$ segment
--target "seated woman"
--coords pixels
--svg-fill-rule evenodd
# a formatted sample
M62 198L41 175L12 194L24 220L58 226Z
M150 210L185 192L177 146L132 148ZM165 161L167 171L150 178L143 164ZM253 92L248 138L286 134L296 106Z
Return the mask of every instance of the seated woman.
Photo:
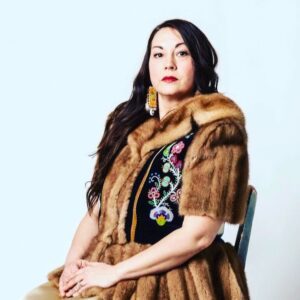
M91 183L87 191L88 210L76 232L65 263L48 273L48 282L41 284L26 295L25 299L59 299L72 296L80 299L250 299L245 273L238 256L231 244L221 239L224 223L243 224L247 206L248 166L247 137L243 112L235 102L217 91L218 78L215 69L218 60L216 52L203 32L190 22L180 19L166 20L154 29L149 38L146 52L142 65L134 81L131 99L120 104L109 114L102 139L96 151L97 159Z

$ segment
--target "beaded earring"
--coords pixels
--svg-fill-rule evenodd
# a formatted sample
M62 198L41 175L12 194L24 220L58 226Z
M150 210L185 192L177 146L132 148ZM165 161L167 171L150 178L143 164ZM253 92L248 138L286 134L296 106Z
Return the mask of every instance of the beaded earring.
M153 86L149 86L147 96L145 107L146 111L148 111L149 112L152 117L157 109L157 94L155 88Z

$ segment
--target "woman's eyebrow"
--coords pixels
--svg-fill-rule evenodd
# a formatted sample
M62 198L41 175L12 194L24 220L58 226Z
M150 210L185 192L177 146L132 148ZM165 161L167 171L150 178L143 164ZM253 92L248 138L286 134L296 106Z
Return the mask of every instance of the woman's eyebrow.
M186 43L183 42L181 43L179 43L175 45L175 49L176 48L181 45ZM152 48L158 47L157 48L163 49L163 47L161 46L153 46Z

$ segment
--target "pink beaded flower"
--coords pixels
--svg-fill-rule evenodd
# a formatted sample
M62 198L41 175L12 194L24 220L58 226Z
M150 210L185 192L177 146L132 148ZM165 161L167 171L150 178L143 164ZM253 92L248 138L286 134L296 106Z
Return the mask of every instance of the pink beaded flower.
M182 161L180 160L176 162L178 163L175 164L175 166L177 169L181 169L183 164L182 165Z
M172 164L176 164L178 160L178 156L175 154L173 154L170 158L170 162L171 160Z
M170 196L170 201L175 202L179 200L181 193L181 188L178 188L180 189L176 189L178 190Z
M185 146L185 143L184 145L183 141L178 142L180 143L175 144L172 148L171 152L174 153L180 153Z
M156 199L160 197L160 193L157 189L156 187L152 187L148 192L148 198L151 199Z
M181 169L183 164L181 160L179 160L177 155L175 154L173 154L170 158L170 160L175 167L175 168L180 169Z

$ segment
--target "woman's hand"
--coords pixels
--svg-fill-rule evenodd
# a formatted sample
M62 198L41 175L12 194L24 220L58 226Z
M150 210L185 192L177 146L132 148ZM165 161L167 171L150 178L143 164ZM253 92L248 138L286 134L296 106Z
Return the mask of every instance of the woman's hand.
M76 271L69 279L64 287L64 291L67 291L66 294L67 297L73 296L77 296L84 290L89 287L93 286L97 286L105 288L115 285L120 279L118 273L115 268L115 266L100 262L89 262L81 259L83 267Z
M59 284L59 289L60 295L62 298L65 294L65 290L66 284L69 280L75 273L77 271L85 265L85 261L84 261L80 259L71 262L65 265L64 269L60 277Z

